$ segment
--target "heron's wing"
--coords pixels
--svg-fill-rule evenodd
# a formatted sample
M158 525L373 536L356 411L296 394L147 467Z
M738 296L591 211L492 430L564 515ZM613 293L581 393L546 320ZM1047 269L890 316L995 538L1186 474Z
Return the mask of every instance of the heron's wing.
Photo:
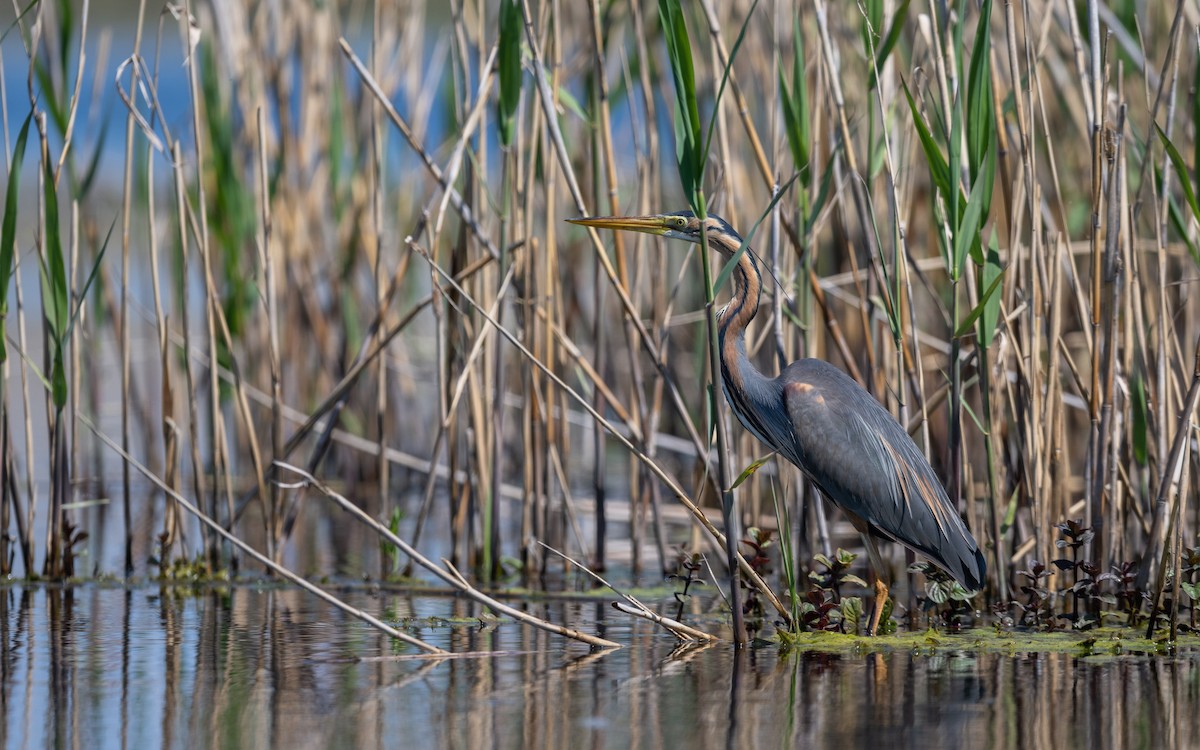
M791 421L790 445L784 441L784 453L819 486L828 499L887 536L931 558L969 588L980 588L985 568L978 546L950 501L936 475L911 438L879 402L838 368L819 360L799 360L782 374L784 404Z

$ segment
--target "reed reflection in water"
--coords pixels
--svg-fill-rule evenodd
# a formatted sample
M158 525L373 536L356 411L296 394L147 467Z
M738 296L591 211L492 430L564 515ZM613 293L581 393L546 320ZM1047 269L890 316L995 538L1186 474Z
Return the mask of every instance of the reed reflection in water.
M352 603L408 627L421 638L459 653L496 651L483 658L409 659L378 635L299 591L241 586L221 591L88 587L11 587L0 591L2 747L499 747L848 747L867 743L917 747L1066 748L1194 747L1200 739L1200 655L1093 657L1033 653L863 654L782 653L775 646L737 652L725 644L687 650L635 623L612 619L606 603L551 602L527 605L560 622L586 623L627 647L598 654L517 625L476 620L480 611L468 601L364 590L347 593Z

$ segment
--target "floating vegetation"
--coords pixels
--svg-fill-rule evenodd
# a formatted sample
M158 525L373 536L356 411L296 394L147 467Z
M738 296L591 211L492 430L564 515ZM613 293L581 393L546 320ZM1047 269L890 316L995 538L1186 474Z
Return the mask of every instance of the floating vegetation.
M1138 636L1125 628L1101 628L1086 635L1059 631L1054 633L978 628L955 633L949 633L933 629L923 632L902 632L872 637L841 633L780 631L777 638L785 653L794 650L856 654L897 651L928 655L961 652L1014 654L1021 653L1063 653L1083 657L1117 656L1130 654L1157 655L1200 651L1200 636L1188 635L1171 642L1166 636L1151 640Z

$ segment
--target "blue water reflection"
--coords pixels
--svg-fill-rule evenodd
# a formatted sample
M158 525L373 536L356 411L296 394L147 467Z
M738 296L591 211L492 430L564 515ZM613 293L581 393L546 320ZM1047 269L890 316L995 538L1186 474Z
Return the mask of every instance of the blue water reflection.
M413 634L456 653L495 652L491 657L416 660L358 622L295 589L241 586L219 591L88 586L80 588L10 588L0 591L0 637L3 643L3 746L172 747L219 746L490 748L559 747L838 747L888 745L919 747L1194 747L1200 713L1197 654L1092 658L1035 653L861 654L782 653L774 647L736 651L727 645L679 649L671 638L615 616L605 602L528 604L538 614L587 628L626 646L605 654L511 623L479 620L476 605L454 598L359 590L346 592L352 604L406 626Z

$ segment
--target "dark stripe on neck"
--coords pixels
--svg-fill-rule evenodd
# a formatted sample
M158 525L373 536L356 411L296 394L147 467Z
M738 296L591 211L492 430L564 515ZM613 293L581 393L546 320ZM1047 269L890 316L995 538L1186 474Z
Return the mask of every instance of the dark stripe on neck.
M743 426L768 446L773 445L770 432L761 416L756 412L746 391L747 379L756 380L765 378L744 355L744 333L747 326L757 314L761 292L761 275L751 249L746 248L733 274L733 297L721 316L718 325L721 366L726 400ZM720 248L728 252L737 253L737 245Z

